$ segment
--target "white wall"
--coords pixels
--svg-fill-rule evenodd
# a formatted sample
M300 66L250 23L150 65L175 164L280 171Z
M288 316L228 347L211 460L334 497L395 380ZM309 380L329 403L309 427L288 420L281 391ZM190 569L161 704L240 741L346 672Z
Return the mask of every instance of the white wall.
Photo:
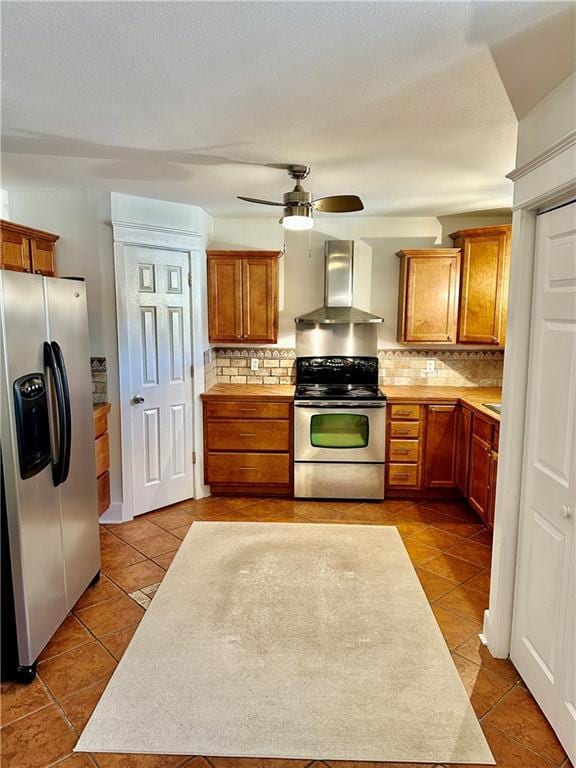
M8 193L6 190L0 189L0 218L7 220L10 220L9 201L8 197Z
M287 232L285 254L280 263L280 309L278 347L295 347L294 317L323 305L324 295L324 241L331 239L351 239L355 241L354 304L359 308L382 316L385 320L379 330L379 348L397 347L396 335L399 271L399 260L395 253L402 249L453 246L447 234L462 228L507 223L511 223L511 214L496 214L490 216L419 217L317 217L312 233ZM276 217L264 219L214 219L214 237L207 247L215 249L261 249L282 250L284 241L283 230Z
M517 166L520 166L535 156L543 152L572 131L576 130L576 72L574 72L555 88L529 112L520 119L518 129Z

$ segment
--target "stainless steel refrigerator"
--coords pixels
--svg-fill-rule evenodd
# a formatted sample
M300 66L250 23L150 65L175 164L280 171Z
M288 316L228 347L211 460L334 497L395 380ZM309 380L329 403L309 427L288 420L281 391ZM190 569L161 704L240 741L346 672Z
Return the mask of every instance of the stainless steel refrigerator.
M0 424L2 484L2 677L32 681L37 657L88 585L99 576L100 564L97 495L88 332L85 286L82 280L53 278L0 270Z

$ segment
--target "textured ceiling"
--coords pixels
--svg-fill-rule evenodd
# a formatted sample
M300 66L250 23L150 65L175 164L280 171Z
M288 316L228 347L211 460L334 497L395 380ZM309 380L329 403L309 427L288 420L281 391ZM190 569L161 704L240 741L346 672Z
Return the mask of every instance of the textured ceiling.
M266 163L309 163L313 170L306 184L316 195L351 192L362 195L369 215L433 215L506 206L511 202L511 184L503 177L514 165L516 117L490 52L507 40L567 8L564 2L504 2L447 2L2 2L3 185L8 188L34 185L105 189L196 204L216 215L269 216L274 210L236 201L235 194L278 199L292 184L283 171L266 167Z

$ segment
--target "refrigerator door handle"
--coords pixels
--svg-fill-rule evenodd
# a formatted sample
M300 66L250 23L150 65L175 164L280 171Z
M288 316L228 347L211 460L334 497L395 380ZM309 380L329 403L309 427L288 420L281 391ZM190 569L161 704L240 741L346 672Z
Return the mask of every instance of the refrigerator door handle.
M44 341L44 365L49 372L53 383L55 393L58 429L58 456L52 459L52 474L53 484L56 488L61 482L63 463L64 447L66 440L66 431L67 427L65 415L64 399L61 376L56 362L53 349L50 343Z
M60 483L64 483L67 479L70 467L71 443L72 430L71 411L71 403L69 385L64 358L60 345L55 340L51 344L54 354L55 361L59 371L62 387L64 415L66 425L65 432L65 439L62 454L62 467L60 479Z

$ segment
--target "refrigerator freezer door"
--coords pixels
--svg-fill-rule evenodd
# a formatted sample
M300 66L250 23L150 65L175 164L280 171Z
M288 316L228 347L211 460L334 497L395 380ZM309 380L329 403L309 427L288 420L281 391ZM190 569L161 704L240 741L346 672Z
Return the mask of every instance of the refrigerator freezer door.
M52 470L50 465L31 477L23 480L20 475L12 383L24 375L43 372L43 344L46 339L46 327L43 284L43 277L1 270L0 275L0 402L1 412L0 425L7 513L14 594L19 661L22 666L32 664L68 612L62 558L59 494L52 481Z
M71 428L70 461L67 479L59 486L60 497L64 562L68 606L70 610L100 568L97 492L92 408L92 394L85 285L82 281L52 278L44 278L49 338L53 345L57 343L61 349L69 391Z

